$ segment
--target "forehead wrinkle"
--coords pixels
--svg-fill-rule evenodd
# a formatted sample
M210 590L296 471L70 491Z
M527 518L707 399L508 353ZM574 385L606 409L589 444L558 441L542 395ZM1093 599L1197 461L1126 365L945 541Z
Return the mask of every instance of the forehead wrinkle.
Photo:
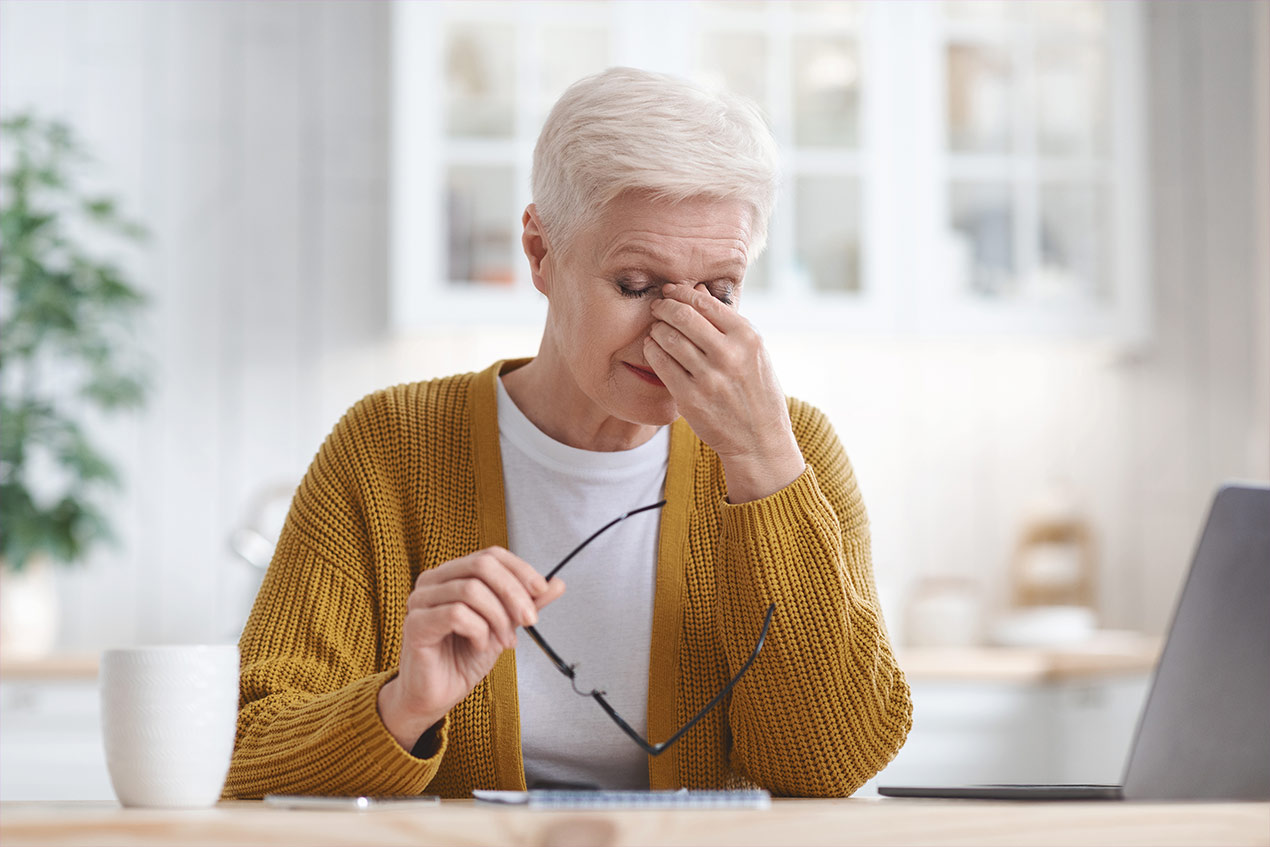
M732 256L716 258L701 255L705 252L699 245L694 245L689 260L690 265L704 264L706 268L717 273L708 273L701 279L716 278L720 275L736 275L744 272L746 265L746 245L743 239L726 238L712 239L731 243L724 249ZM616 264L626 256L638 256L651 260L653 264L665 270L675 262L670 256L654 247L635 239L614 244L602 255L602 264L607 265Z

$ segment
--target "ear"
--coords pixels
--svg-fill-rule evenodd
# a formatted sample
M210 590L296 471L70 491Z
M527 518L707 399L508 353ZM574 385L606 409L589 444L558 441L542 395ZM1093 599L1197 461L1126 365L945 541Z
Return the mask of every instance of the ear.
M531 203L527 206L522 218L523 231L522 236L522 246L529 263L532 281L535 288L549 298L550 294L550 282L555 254L551 251L545 230L538 215L535 205Z

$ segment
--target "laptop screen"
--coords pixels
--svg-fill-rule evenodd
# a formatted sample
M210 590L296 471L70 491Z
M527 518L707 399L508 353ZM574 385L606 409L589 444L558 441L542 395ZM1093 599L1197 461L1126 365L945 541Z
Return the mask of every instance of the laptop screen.
M1140 719L1124 781L1125 799L1270 799L1270 488L1226 485L1216 495L1175 613L1145 708Z

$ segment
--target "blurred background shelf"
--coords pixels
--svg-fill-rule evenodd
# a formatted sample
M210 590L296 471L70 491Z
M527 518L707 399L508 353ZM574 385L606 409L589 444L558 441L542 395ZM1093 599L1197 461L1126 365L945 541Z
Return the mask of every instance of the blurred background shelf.
M908 648L898 651L898 660L910 680L1033 682L1048 682L1102 677L1108 675L1149 673L1154 667L1162 647L1162 638L1125 632L1104 632L1085 643L1063 647L1035 648L978 647Z
M53 680L73 680L86 679L95 680L98 671L99 655L94 653L57 653L45 657L30 659L0 659L0 681L7 683L19 681L27 682Z
M1152 670L1163 644L1160 637L1127 632L1103 632L1084 644L1047 648L970 647L906 648L898 651L898 658L909 679L995 680L1039 681ZM57 653L37 659L0 659L0 682L7 684L96 679L100 656L88 653Z

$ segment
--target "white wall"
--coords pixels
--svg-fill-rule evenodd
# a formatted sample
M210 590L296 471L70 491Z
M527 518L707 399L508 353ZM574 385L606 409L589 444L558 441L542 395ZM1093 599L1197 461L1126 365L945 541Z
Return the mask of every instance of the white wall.
M103 552L61 582L67 610L62 641L71 648L105 643L229 637L243 614L243 591L251 576L227 550L226 534L241 518L251 491L270 480L297 480L330 424L361 387L332 385L323 375L327 360L375 341L385 325L388 9L380 4L4 2L0 7L0 107L7 111L29 106L70 119L103 162L101 182L117 190L155 233L149 253L135 265L138 278L155 298L148 344L156 365L157 390L145 417L98 427L126 469L129 488L116 507L123 549Z
M226 547L253 491L276 481L294 484L332 423L353 400L378 386L483 366L495 358L533 353L533 330L439 330L414 338L388 338L387 283L389 8L376 3L139 3L0 0L0 111L32 106L72 119L104 164L100 175L155 232L152 248L134 267L156 301L148 343L157 364L158 389L145 416L98 427L126 469L129 486L116 508L123 544L59 578L65 606L62 646L85 650L111 643L230 638L245 614L254 578ZM1267 259L1265 43L1254 63L1254 17L1265 23L1265 4L1167 3L1147 6L1155 331L1150 346L1130 355L1087 344L768 336L786 388L829 411L855 461L873 518L878 577L895 631L906 587L918 573L947 572L977 577L996 602L1023 505L1053 478L1064 477L1083 500L1101 542L1106 623L1158 631L1165 625L1212 488L1225 477L1270 479L1270 270Z

